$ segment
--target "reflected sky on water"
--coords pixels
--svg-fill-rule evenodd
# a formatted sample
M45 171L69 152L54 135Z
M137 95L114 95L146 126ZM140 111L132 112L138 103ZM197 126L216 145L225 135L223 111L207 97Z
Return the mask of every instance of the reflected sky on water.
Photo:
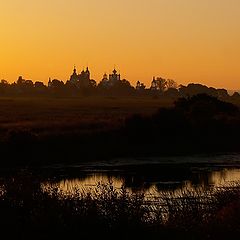
M90 192L94 190L98 184L107 184L111 183L117 190L124 186L131 192L143 192L147 195L156 196L161 193L166 192L180 192L184 190L194 190L203 188L207 189L211 187L221 187L230 186L239 182L240 182L240 169L234 168L229 169L225 168L223 169L214 170L206 169L193 169L187 172L183 171L176 174L176 171L171 172L171 170L167 171L154 171L154 173L144 174L136 172L106 172L104 171L79 173L79 177L64 177L63 179L52 181L46 181L42 184L44 188L51 186L55 187L64 194L68 195L73 193L77 190L78 191Z

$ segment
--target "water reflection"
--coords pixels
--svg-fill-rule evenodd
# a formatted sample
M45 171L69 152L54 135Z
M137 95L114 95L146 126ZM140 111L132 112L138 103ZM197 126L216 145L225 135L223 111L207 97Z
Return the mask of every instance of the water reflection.
M117 190L124 186L131 192L143 191L148 196L156 196L164 192L175 192L177 193L184 190L193 190L212 187L220 187L229 186L237 182L240 182L240 169L205 170L197 169L190 171L188 176L184 171L180 174L169 173L163 176L160 172L159 175L155 172L149 175L140 173L124 172L119 173L99 172L79 173L79 177L75 178L65 178L61 180L44 182L43 185L46 190L48 186L53 186L63 193L67 195L74 193L76 190L85 192L94 191L94 189L98 183L105 184L111 183Z
M111 177L108 176L100 173L96 174L92 174L84 178L68 179L64 179L56 183L51 183L49 182L44 184L52 184L50 185L56 187L65 194L71 194L75 192L76 190L79 191L83 191L85 192L94 190L98 183L105 184L111 183L116 189L120 189L123 183L122 179L113 176Z

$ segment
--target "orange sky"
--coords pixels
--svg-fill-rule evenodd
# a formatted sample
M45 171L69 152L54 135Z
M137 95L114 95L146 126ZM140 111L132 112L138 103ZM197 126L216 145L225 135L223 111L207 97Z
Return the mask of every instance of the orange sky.
M46 82L49 77L67 81L75 63L80 72L83 66L89 65L93 78L99 82L104 72L110 72L115 64L121 71L122 77L128 79L133 85L137 80L144 81L148 87L153 75L175 79L178 83L185 84L192 82L196 82L216 87L224 87L230 89L240 89L240 0L120 0L9 0L0 2L0 79L6 79L11 82L15 81L19 75L34 81L40 80Z

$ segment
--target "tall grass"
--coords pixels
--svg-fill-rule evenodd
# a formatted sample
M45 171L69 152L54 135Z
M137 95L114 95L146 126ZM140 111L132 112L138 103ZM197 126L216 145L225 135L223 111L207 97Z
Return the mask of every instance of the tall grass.
M3 234L7 234L8 238L13 237L20 239L35 239L66 238L70 239L76 236L80 239L100 238L119 239L157 238L170 239L226 239L227 236L232 236L239 233L240 225L240 186L236 185L226 188L215 188L207 190L189 191L185 191L178 195L173 193L163 194L158 197L149 201L143 193L131 193L124 186L120 189L114 188L112 184L103 184L99 183L91 192L77 190L70 195L67 195L60 191L58 187L49 186L43 190L40 183L31 177L21 177L8 179L3 182L3 193L0 197L0 229Z

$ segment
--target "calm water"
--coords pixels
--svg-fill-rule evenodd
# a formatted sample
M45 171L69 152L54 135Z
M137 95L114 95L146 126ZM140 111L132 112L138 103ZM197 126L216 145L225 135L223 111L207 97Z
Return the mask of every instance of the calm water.
M65 194L72 194L75 190L93 191L97 184L106 184L110 183L118 189L124 186L131 192L141 191L148 195L157 195L160 193L168 191L174 191L191 190L200 188L219 187L231 186L232 185L240 182L240 156L237 155L232 158L232 156L224 156L215 157L213 162L208 163L213 157L195 160L194 164L187 161L186 159L181 161L173 162L170 164L151 162L151 164L147 163L137 164L135 162L131 164L126 164L122 162L117 164L116 163L107 165L97 166L86 167L80 166L72 167L67 170L63 168L59 168L61 174L57 173L58 177L43 182L43 186L48 186L50 185L56 187Z

